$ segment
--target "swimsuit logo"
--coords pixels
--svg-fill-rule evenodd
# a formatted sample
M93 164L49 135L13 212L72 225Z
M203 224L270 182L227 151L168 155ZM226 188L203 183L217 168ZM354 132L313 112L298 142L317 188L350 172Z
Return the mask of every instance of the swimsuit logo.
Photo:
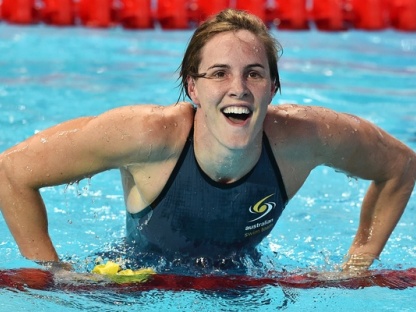
M271 197L275 194L272 194L265 197L258 202L253 206L252 205L249 209L250 213L252 213L257 215L261 215L257 217L249 221L249 222L253 222L262 218L267 215L270 211L272 211L276 204L275 202L264 202L269 198Z

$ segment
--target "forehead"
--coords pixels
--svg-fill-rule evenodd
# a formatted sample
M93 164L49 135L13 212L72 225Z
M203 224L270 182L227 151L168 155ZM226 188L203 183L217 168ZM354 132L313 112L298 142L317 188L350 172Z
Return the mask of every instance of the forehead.
M201 52L201 60L200 67L209 66L210 63L221 63L221 64L239 60L240 61L244 60L250 63L255 62L267 65L267 57L263 43L252 32L245 30L239 30L237 31L230 31L217 34L207 41Z

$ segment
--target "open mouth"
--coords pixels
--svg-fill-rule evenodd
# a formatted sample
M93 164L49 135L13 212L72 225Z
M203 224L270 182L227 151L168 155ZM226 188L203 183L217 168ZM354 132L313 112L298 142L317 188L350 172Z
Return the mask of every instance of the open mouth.
M252 114L252 112L246 107L240 107L233 106L225 108L222 112L226 117L226 118L230 120L231 122L236 123L242 123L248 119Z

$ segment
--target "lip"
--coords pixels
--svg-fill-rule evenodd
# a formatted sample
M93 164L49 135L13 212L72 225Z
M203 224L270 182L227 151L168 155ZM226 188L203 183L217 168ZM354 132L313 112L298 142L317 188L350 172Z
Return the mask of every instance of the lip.
M242 127L246 125L250 121L253 114L253 110L247 105L243 105L239 104L239 105L234 104L232 105L228 105L222 108L221 111L222 114L226 120L229 125L235 126ZM243 110L247 110L250 112L247 114L243 114L247 117L245 118L239 118L236 116L240 115L238 112ZM228 110L229 110L229 112L231 107L231 112L227 113L227 114L223 111Z

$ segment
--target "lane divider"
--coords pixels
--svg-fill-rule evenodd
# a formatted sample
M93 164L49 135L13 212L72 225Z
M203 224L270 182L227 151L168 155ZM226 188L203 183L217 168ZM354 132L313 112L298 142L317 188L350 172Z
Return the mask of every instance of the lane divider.
M7 23L28 25L42 23L57 26L68 26L79 25L87 27L99 27L103 28L119 26L130 29L149 29L160 27L167 30L172 29L191 29L211 15L231 6L235 8L248 11L258 16L268 25L272 28L291 30L304 30L316 28L322 31L341 31L351 29L358 29L370 31L384 30L388 28L412 32L416 31L416 0L267 0L121 0L0 0L0 20Z

